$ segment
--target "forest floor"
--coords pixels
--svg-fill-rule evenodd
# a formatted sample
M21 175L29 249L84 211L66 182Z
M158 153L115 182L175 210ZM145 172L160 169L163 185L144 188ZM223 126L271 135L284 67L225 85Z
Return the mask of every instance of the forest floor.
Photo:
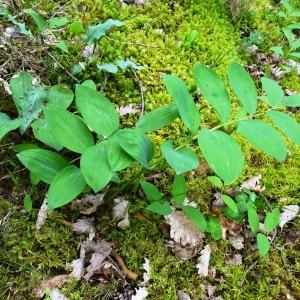
M152 0L143 5L121 4L116 0L76 0L70 1L20 0L0 2L0 8L2 3L38 37L34 41L14 35L8 28L13 28L10 22L0 18L0 110L16 117L12 100L5 87L13 75L23 70L30 71L42 83L49 86L62 82L71 86L91 78L100 90L118 107L126 110L121 123L126 127L136 122L142 110L149 111L171 101L161 79L164 74L175 74L185 81L197 101L196 83L193 77L193 66L197 62L209 65L225 80L228 66L232 60L237 60L246 66L256 80L264 73L280 82L285 91L300 92L299 74L294 69L280 77L274 70L281 63L268 49L282 42L281 28L286 24L275 14L281 9L275 1L263 0L249 1L249 7L243 7L242 1L208 0L204 1L188 0ZM146 201L139 190L128 188L116 196L129 201L129 227L123 229L118 226L119 221L111 216L115 201L103 201L97 211L87 216L92 221L97 239L109 242L112 249L107 261L109 265L95 273L88 279L77 280L67 275L72 271L72 262L80 257L79 244L86 240L86 234L77 234L72 231L72 224L83 216L75 203L50 212L40 231L36 229L37 216L46 193L46 185L33 186L30 182L29 175L17 159L15 145L23 143L37 143L30 132L21 136L16 130L0 140L0 299L32 299L44 297L42 282L46 285L46 299L65 299L51 297L51 289L56 288L68 299L142 299L131 295L146 290L150 299L300 299L300 256L299 247L300 225L299 217L274 233L270 251L267 256L259 257L255 243L248 236L244 225L217 242L209 236L201 238L201 246L209 245L211 252L207 276L198 275L199 257L205 255L200 245L192 259L182 260L170 246L170 229L163 217L145 211ZM288 205L299 205L300 185L300 148L290 145L291 152L286 161L280 164L244 143L246 168L236 187L256 175L261 175L260 184L265 190L260 189L262 209L275 206L281 208ZM188 192L186 198L196 203L204 214L209 214L216 192L207 178L210 171L203 162L200 169L187 175ZM80 35L74 34L70 24L83 24L84 28L110 19L121 20L125 25L111 29L106 37L102 38L97 49L83 48ZM23 12L25 8L32 8L48 19L55 16L68 17L69 23L40 39L31 18ZM172 180L172 172L164 162L144 176L156 184L161 191L168 193ZM138 71L126 70L115 74L100 71L93 62L94 56L103 64L122 59L129 59L144 69ZM181 123L177 121L151 135L151 139L159 146L168 136L178 143L186 134ZM203 120L214 124L217 116L199 103ZM119 176L122 182L129 181L137 169L133 166ZM31 196L33 208L30 213L24 209L23 200L25 193ZM56 39L63 39L68 46L68 54L54 46ZM300 114L296 108L292 113L299 122ZM9 45L2 43L9 31ZM196 33L193 39L192 30Z

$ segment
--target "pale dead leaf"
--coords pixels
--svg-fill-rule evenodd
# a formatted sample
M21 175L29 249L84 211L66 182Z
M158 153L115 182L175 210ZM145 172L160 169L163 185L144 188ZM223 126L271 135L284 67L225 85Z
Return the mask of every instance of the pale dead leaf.
M121 198L118 198L114 199L114 205L112 213L113 218L115 219L122 220L118 223L118 227L121 228L128 228L130 225L128 210L130 202L120 197Z
M244 237L240 235L238 236L230 236L229 239L230 243L236 250L240 250L244 248Z
M87 241L83 242L82 245L87 253L92 251L94 252L91 257L90 262L90 264L86 269L87 272L84 277L87 281L94 275L95 271L96 271L102 268L105 261L107 257L111 254L112 248L112 244L104 240L101 241L96 243L95 242Z
M87 215L94 213L97 210L98 206L102 204L105 196L106 194L106 192L100 194L100 193L93 195L94 194L89 194L80 199L78 199L72 203L71 208L72 209L79 207L80 213Z
M203 293L204 291L203 299L205 300L209 300L214 299L214 295L216 291L216 286L214 286L210 284L207 282L205 282L203 286Z
M89 240L92 241L96 234L96 230L93 223L94 219L92 218L87 218L83 217L85 218L79 219L76 221L77 222L73 224L72 229L75 232L80 234L84 233L89 234Z
M41 229L45 222L48 216L48 209L47 200L47 196L46 196L38 213L36 224L36 229L39 230Z
M178 300L191 300L190 296L186 293L182 291L178 291Z
M148 295L148 291L147 291L146 287L140 287L136 289L135 290L135 296L134 294L131 298L131 300L141 300L145 299Z
M260 193L264 191L265 189L265 187L263 187L260 185L260 181L263 175L259 174L257 175L256 175L243 182L241 185L242 188L245 188L255 192Z
M130 105L122 106L118 107L117 110L117 111L120 116L124 116L130 114L135 114L140 112L140 109L135 107L134 108L132 104L128 104Z
M300 208L299 207L298 205L288 205L290 206L285 206L282 208L282 212L280 216L280 220L279 225L281 228L287 223L291 221L295 218L296 218L299 213Z
M146 286L150 280L151 279L150 274L150 260L148 258L144 258L145 262L144 261L143 267L145 271L143 274L143 283L142 281L141 285Z
M200 253L200 257L198 258L198 262L196 266L198 270L198 274L202 276L206 276L208 275L209 263L211 252L211 250L210 245L206 245L202 251Z
M84 257L80 257L79 259L73 260L71 264L73 269L69 276L72 277L73 277L77 280L80 280L84 275L85 270L84 267Z
M52 290L57 288L61 288L63 285L68 279L69 275L65 275L67 274L63 275L59 275L52 278L48 280L42 281L37 288L35 288L33 292L36 297L39 298L43 298L46 289Z
M52 290L50 295L51 299L52 300L68 300L60 291L60 290L56 288Z
M92 44L90 45L85 46L83 50L82 49L83 58L84 56L85 60L88 60L91 56L95 55L98 55L99 53L99 48L97 44L96 48L94 44Z
M187 198L185 198L183 202L183 205L186 206L188 205L193 207L196 208L197 208L197 203L193 201L191 201Z

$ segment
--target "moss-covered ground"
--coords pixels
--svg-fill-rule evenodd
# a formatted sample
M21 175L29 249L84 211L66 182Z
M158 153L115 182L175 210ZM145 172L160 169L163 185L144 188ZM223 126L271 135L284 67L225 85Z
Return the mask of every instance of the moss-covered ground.
M193 75L193 67L196 61L209 65L226 81L227 66L233 59L243 63L251 62L251 57L244 51L240 31L257 29L264 38L260 47L264 51L280 41L280 22L273 16L276 9L275 2L255 0L250 1L250 10L237 12L239 21L234 22L227 2L222 0L197 1L193 0L172 1L164 0L151 0L149 4L142 6L129 5L121 7L117 0L81 0L68 1L24 0L18 9L31 7L49 17L67 1L62 11L72 22L79 21L86 27L112 18L124 21L124 26L111 31L107 38L102 39L99 46L101 62L111 62L117 59L130 59L145 68L138 73L144 89L145 110L149 111L171 100L160 78L165 74L176 74L184 80L197 100L196 85ZM202 299L203 282L208 282L217 287L216 294L224 299L287 299L288 294L297 299L300 294L299 274L300 270L299 247L294 244L285 245L286 231L279 232L268 256L260 259L252 244L246 244L244 249L240 251L244 259L242 265L228 265L225 261L235 251L227 240L214 241L208 236L206 240L212 247L211 267L216 269L217 277L201 278L197 273L195 260L182 262L165 247L165 237L160 227L162 219L145 211L146 201L129 191L124 196L132 202L130 209L131 226L124 230L118 229L115 222L111 220L109 202L106 209L100 210L97 229L101 237L114 243L118 254L123 258L128 268L142 275L142 266L145 256L151 261L151 280L148 287L149 299L177 299L177 292L182 289L195 299ZM15 172L21 168L11 151L3 150L5 144L11 144L20 139L15 133L1 142L0 150L6 162L1 172L2 177L9 175L6 179L0 181L0 220L9 213L7 223L0 225L0 299L30 299L33 288L42 280L68 272L66 264L78 257L77 246L81 239L60 223L60 219L75 221L78 216L66 207L53 212L41 231L34 230L37 211L42 202L44 190L31 187L26 178L27 172ZM241 180L259 173L263 175L262 183L266 188L265 194L271 203L280 206L299 203L300 181L300 149L290 144L291 154L283 164L279 164L257 151L242 140L247 166ZM128 71L107 75L107 79L92 63L83 73L75 76L80 80L93 79L115 105L141 104L140 90L134 74ZM70 281L65 284L62 291L70 299L110 299L119 283L117 279L110 283L107 290L103 291L97 284ZM213 191L205 175L189 176L188 198L197 202L204 213L208 213ZM66 29L62 35L69 45L70 55L64 54L52 48L52 54L68 69L83 60L79 40ZM150 137L158 144L169 136L177 143L187 135L178 121ZM72 81L60 67L52 65L49 57L44 57L51 67L44 82L54 84L59 81L71 83ZM203 124L211 126L216 123L217 117L204 101L199 104ZM299 77L293 73L282 78L282 85L288 89L300 91ZM172 177L171 170L167 169L157 184L162 191L168 191ZM22 201L25 190L32 195L34 209L32 213L26 213ZM191 45L184 46L186 36L193 30L197 30L198 35ZM137 120L132 116L123 120L123 126L131 126ZM134 168L122 175L122 181L130 178L133 174ZM160 172L168 166L161 164L155 171ZM293 226L299 231L300 223L295 221Z

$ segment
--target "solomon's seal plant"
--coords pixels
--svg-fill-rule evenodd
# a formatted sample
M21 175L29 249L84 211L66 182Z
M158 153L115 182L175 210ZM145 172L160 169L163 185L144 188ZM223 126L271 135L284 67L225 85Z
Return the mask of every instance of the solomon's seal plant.
M36 183L40 180L49 184L48 197L48 207L52 209L65 205L74 199L89 186L95 193L100 191L113 181L118 181L118 172L128 167L135 161L143 167L134 178L138 183L144 170L151 169L164 159L171 167L176 175L172 187L172 197L171 202L165 200L155 186L142 180L141 185L150 203L146 209L164 216L172 212L172 205L181 209L196 225L202 231L210 232L214 238L219 239L221 235L218 219L211 218L207 221L199 210L185 202L186 185L183 174L198 167L199 163L197 147L215 175L209 179L216 186L221 188L236 181L244 170L244 158L241 146L236 138L237 134L243 137L255 147L280 162L284 161L289 151L281 134L300 146L300 125L288 114L283 112L285 107L293 107L300 106L300 94L285 96L281 87L274 81L266 77L261 78L264 95L263 99L269 107L266 111L257 111L258 103L258 96L255 84L251 77L241 65L233 61L228 70L228 79L231 87L241 105L236 118L232 119L232 103L225 85L215 72L201 64L196 64L194 71L197 85L203 96L218 115L219 123L210 129L201 119L201 115L185 83L179 78L173 75L166 75L163 79L165 85L174 102L156 109L142 116L133 128L122 128L115 107L105 96L97 91L94 83L90 80L77 85L75 91L75 106L71 106L73 99L73 92L65 86L54 86L48 92L41 85L33 86L31 74L23 73L11 80L11 88L16 107L21 117L12 121L5 115L1 113L0 136L19 127L23 133L30 125L36 138L54 150L48 150L34 147L20 152L17 157L31 173ZM266 242L267 238L263 233L258 233L258 220L253 198L246 194L234 200L227 195L222 196L226 205L225 214L233 219L238 220L247 215L251 229L257 236L257 241L262 255L266 253L269 246ZM179 117L190 133L186 141L176 147L172 140L166 140L161 146L162 157L154 158L154 144L146 134L167 125ZM266 216L265 231L272 230L278 223L277 210ZM71 161L65 155L66 151L60 152L64 147L75 154L76 158ZM42 112L43 118L39 117Z

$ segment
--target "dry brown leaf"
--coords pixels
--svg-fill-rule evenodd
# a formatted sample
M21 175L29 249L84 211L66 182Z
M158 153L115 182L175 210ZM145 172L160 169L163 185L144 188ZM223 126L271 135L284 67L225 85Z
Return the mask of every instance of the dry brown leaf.
M200 253L200 257L198 258L198 262L196 266L198 271L198 274L205 277L208 275L209 263L210 259L211 251L210 245L206 245L202 251Z
M52 278L48 280L42 281L37 288L35 288L33 292L36 298L43 298L45 294L45 290L47 289L51 290L59 288L61 288L63 285L68 279L69 275L65 274L66 275L59 275Z
M213 205L212 208L213 213L217 216L221 223L222 229L229 232L230 234L235 236L239 234L240 233L242 228L241 225L236 222L225 217L220 207Z
M184 213L180 211L175 211L170 215L166 216L165 218L167 222L170 226L170 235L171 241L168 242L168 246L172 249L173 252L179 255L182 260L187 260L195 256L201 249L203 244L202 241L204 234L199 231L199 230L193 223L190 219L188 219Z
M265 187L263 187L260 185L260 181L263 175L259 174L257 175L256 175L243 182L241 185L242 188L245 188L255 192L260 193L264 191L265 189Z
M288 205L290 206L285 206L282 208L282 212L280 216L280 220L279 225L281 228L287 223L291 221L295 218L296 218L299 213L300 207L297 205Z
M47 200L47 196L46 196L38 213L36 224L36 229L39 230L41 229L45 222L48 216L48 209Z
M111 254L112 250L112 244L104 240L101 241L96 243L95 242L87 241L83 242L82 245L86 252L93 252L91 257L89 266L86 269L87 272L84 277L87 281L89 281L96 271L102 268L105 260Z
M94 213L97 210L98 206L102 204L105 196L106 194L106 192L105 192L100 194L100 193L93 195L94 194L89 194L80 199L78 199L72 203L71 208L72 209L79 208L80 212L81 213L87 215Z
M242 256L239 254L234 254L234 255L226 260L226 264L231 265L242 265Z

